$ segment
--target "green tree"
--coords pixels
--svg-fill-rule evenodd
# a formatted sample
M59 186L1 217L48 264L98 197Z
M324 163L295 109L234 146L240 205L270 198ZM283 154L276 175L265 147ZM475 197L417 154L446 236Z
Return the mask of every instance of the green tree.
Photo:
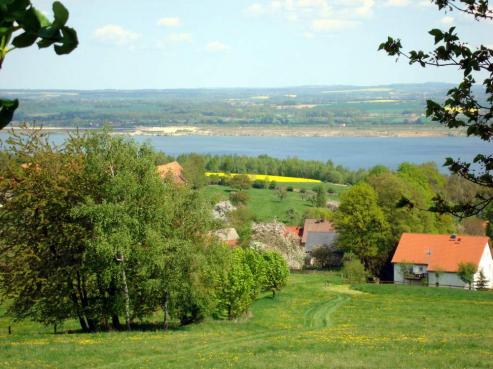
M334 221L338 234L338 242L344 249L352 252L358 256L368 270L374 273L378 273L379 269L387 258L394 244L389 239L389 225L385 218L384 214L377 202L377 195L371 186L365 183L361 183L356 185L341 195L341 201L340 206L334 214Z
M0 234L0 274L0 292L11 301L8 312L17 319L28 318L48 324L58 323L71 318L78 319L83 330L90 331L108 328L110 320L114 328L120 328L119 316L124 316L128 327L133 319L140 319L152 313L160 306L174 317L184 322L198 320L214 307L214 285L211 281L210 271L222 260L211 261L207 255L210 225L209 209L201 200L199 193L161 181L155 170L155 153L148 147L120 137L115 137L106 132L70 137L63 147L54 147L36 131L27 137L14 134L9 141L11 158L0 172L1 215Z
M484 274L483 270L480 270L479 274L478 279L475 284L476 285L476 289L481 291L482 290L487 290L488 282L489 282L485 275Z
M255 283L254 277L249 267L245 252L242 248L235 248L231 253L228 265L228 269L224 271L221 283L221 290L219 296L219 305L220 309L225 310L227 315L228 319L236 318L246 311L254 299Z
M433 29L428 32L434 38L435 48L428 53L421 50L403 51L401 41L391 37L379 46L379 50L385 50L389 56L403 57L409 60L409 64L417 64L422 67L455 68L462 72L462 81L458 86L449 90L445 101L439 102L428 100L427 104L426 115L434 121L441 123L451 129L465 127L468 136L476 136L485 141L490 141L493 136L493 70L491 66L493 62L493 50L484 44L474 48L459 38L454 26L447 30ZM493 188L493 156L489 153L476 155L473 160L476 170L472 170L472 163L450 157L446 159L445 164L451 172L456 174L471 182L489 189ZM457 11L478 21L491 22L493 18L493 12L489 5L487 0L431 0L440 10ZM478 214L493 201L493 196L490 192L488 195L477 194L474 200L463 204L453 204L439 194L435 197L435 204L429 209L442 213L450 213L463 217ZM480 98L472 89L481 87L475 82L478 77L482 79L485 98Z
M265 281L264 290L268 291L272 291L272 296L274 299L276 292L286 285L289 274L288 266L285 260L281 255L276 252L272 251L264 252L263 256L266 263L266 276Z
M468 284L470 290L472 289L472 285L474 281L474 276L477 270L477 265L473 263L465 263L463 262L458 264L458 275L459 277L463 282Z
M183 172L184 176L189 184L195 189L202 188L207 183L207 179L205 175L205 163L204 159L201 155L195 154L188 154L182 162Z
M320 208L325 208L327 205L327 194L326 190L324 186L321 185L314 188L315 194L313 201L314 206Z
M65 25L69 17L69 13L62 3L55 1L52 6L54 17L54 21L49 21L44 14L33 6L30 0L3 0L0 4L0 68L2 68L6 55L16 49L29 47L36 43L39 48L46 48L53 45L56 54L61 55L71 53L78 45L77 31ZM14 100L0 99L0 129L4 128L12 119L15 111L19 105L19 100Z

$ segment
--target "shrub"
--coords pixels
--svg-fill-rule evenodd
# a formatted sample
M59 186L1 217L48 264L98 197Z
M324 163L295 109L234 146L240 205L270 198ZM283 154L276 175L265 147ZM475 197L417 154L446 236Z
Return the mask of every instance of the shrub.
M293 192L294 190L293 186L288 186L286 190L289 192Z
M341 252L335 250L331 248L324 246L320 246L313 249L311 255L315 260L315 265L320 268L340 267L342 262Z
M229 185L233 188L240 190L246 190L250 188L251 186L251 181L247 174L239 174L238 175L234 175L229 181Z
M243 204L242 205L246 204L249 198L249 197L248 193L241 191L239 192L231 192L229 196L229 198L232 204L237 205Z
M267 185L265 181L259 180L255 180L252 184L252 186L253 188L262 189L266 188Z
M344 255L343 261L344 260L342 271L342 275L344 279L350 283L361 283L365 282L368 276L368 272L365 270L364 266L358 258L353 254L349 253L349 254Z
M207 183L210 185L218 185L222 183L223 177L222 177L218 175L212 175L207 177Z
M277 182L275 181L271 181L269 184L268 188L272 190L275 190L277 187Z

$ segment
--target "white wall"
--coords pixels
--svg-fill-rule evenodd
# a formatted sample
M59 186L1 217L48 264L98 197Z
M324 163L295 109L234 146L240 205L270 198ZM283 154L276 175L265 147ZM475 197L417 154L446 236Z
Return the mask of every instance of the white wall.
M399 283L403 283L404 281L404 277L401 269L401 265L399 264L394 264L394 281Z
M492 288L493 286L493 261L490 249L488 244L486 244L480 261L478 267L478 272L475 274L474 279L476 282L479 278L479 273L482 269L484 275L488 281L487 286L487 288Z
M465 288L466 284L458 277L457 273L445 272L441 273L440 273L438 281L439 281L439 286L441 287L452 286L456 287ZM436 282L437 282L436 276L434 272L429 272L428 275L429 285L433 287L436 286Z

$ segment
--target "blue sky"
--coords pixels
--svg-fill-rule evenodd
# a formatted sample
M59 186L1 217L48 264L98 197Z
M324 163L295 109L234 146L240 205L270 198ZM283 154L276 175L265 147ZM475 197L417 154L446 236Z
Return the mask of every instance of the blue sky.
M116 89L222 87L279 87L284 86L338 84L368 85L435 81L456 82L461 76L453 69L422 69L416 66L410 66L403 60L399 62L376 51L378 44L389 35L401 38L405 46L411 48L431 48L432 40L426 31L436 27L446 29L452 25L456 26L459 33L472 44L493 45L493 24L479 23L457 13L440 12L426 0L157 0L62 0L71 13L69 23L78 30L80 47L68 56L58 56L50 49L39 50L35 47L14 51L9 54L0 73L0 88ZM51 1L32 0L33 4L47 14L51 14Z

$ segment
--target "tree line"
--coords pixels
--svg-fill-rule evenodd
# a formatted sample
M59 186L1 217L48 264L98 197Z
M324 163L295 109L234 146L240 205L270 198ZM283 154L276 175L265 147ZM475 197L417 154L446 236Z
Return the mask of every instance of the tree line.
M226 247L210 235L217 225L211 216L210 206L200 193L189 186L178 186L159 177L155 168L157 154L146 144L140 145L129 139L112 136L106 131L71 135L63 146L54 146L39 130L26 134L12 133L0 156L0 298L7 306L7 314L16 319L28 318L46 324L62 325L67 319L77 319L84 332L123 328L122 317L126 326L162 311L163 325L194 323L208 316L235 318L242 314L261 291L278 291L286 282L288 271L285 261L277 254Z
M262 174L317 179L326 182L342 184L354 184L366 176L367 172L362 169L353 171L340 165L336 165L330 160L325 162L313 160L303 160L295 157L284 159L279 159L265 155L261 155L254 157L235 155L210 155L188 154L181 154L176 159L181 163L186 163L192 157L201 157L206 171L214 172Z

